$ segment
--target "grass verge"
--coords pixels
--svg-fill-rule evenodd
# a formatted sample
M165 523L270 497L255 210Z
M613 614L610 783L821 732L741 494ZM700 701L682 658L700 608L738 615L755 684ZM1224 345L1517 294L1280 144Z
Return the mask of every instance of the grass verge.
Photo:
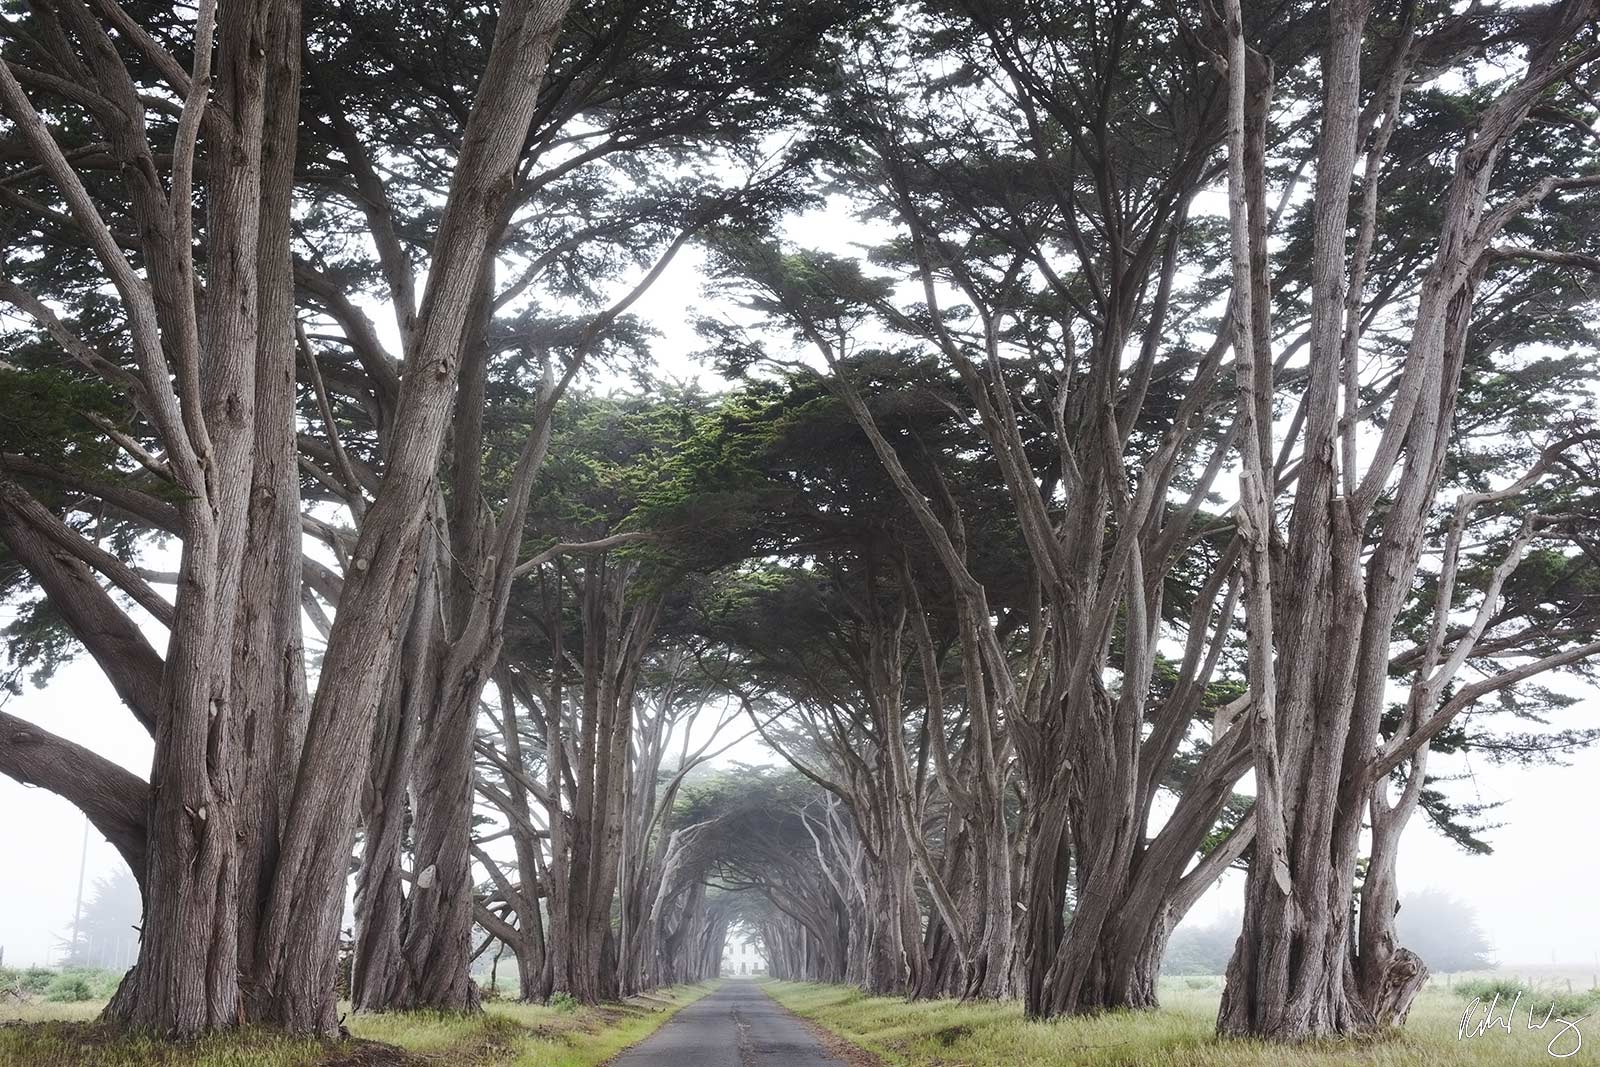
M1600 1064L1600 1016L1576 1021L1582 1048L1560 1059L1552 1055L1551 1040L1561 1034L1554 1052L1571 1053L1577 1042L1556 1020L1541 1029L1529 1028L1526 999L1505 1028L1498 1023L1478 1036L1457 1036L1468 1001L1440 988L1423 991L1404 1029L1361 1042L1321 1042L1292 1047L1217 1038L1213 1033L1219 995L1216 990L1162 989L1163 1008L1153 1012L1116 1012L1088 1018L1029 1023L1016 1003L936 1001L916 1002L867 995L854 988L771 981L764 986L780 1004L895 1067L1062 1067L1321 1067L1520 1067L1538 1064ZM1468 1030L1475 1030L1484 1012L1479 1007ZM1543 1022L1545 1006L1540 1004L1532 1022Z
M447 1067L595 1067L651 1034L678 1009L712 992L715 982L669 988L617 1004L569 1008L494 1002L479 1016L417 1013L348 1016L351 1040L326 1042L290 1038L264 1030L249 1029L185 1043L173 1043L125 1033L93 1022L99 1003L0 1005L0 1067Z

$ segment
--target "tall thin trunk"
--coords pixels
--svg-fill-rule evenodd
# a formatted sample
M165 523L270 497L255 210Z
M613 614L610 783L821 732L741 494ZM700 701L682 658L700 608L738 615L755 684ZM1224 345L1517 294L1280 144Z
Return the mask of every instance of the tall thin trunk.
M239 892L239 969L244 978L245 1019L272 1018L271 1006L261 1002L262 989L255 980L257 935L294 784L294 770L303 742L308 705L301 622L301 524L296 419L295 299L291 251L295 157L298 137L301 25L299 0L274 0L267 22L258 285L260 310L257 349L254 464L247 535L234 639L233 694L243 718L240 829L243 837Z
M385 695L376 730L362 805L363 849L355 887L355 937L350 996L358 1011L386 1010L412 981L401 950L406 904L401 872L405 842L413 817L409 794L419 722L425 710L434 704L436 679L431 668L437 654L439 599L438 550L434 547L424 549L419 560L418 585L402 649L403 669L395 674Z
M482 678L454 670L458 664L455 656L444 658L445 674L436 683L437 699L428 707L421 722L414 779L415 816L412 853L415 876L407 901L403 950L410 981L406 993L389 1001L389 1008L425 1007L437 1010L472 1011L480 1005L479 991L470 976L471 942L474 908L471 843L474 790L473 753Z
M205 497L183 504L183 559L162 689L151 782L150 838L139 962L113 1008L135 1024L182 1037L238 1023L244 1012L239 983L239 895L248 829L239 799L248 769L243 758L253 711L238 704L232 678L235 627L248 537L255 442L258 358L279 353L259 352L258 250L262 204L262 140L265 96L263 51L272 5L224 9L218 30L218 110L228 118L208 125L205 305L200 345L183 356L206 364L193 372L200 382L201 411L189 413L204 429L192 432L205 473ZM192 273L185 223L178 238L184 267L174 272L179 278ZM257 718L257 729L270 729L276 708ZM210 55L196 55L197 79L210 66ZM174 196L189 196L187 184L174 189ZM191 207L185 202L175 210L186 217Z
M566 4L564 0L518 0L501 9L489 57L462 140L463 146L440 224L414 346L404 374L383 484L364 518L328 643L261 940L262 974L285 1026L296 1031L336 1032L337 1014L333 994L343 894L353 840L362 777L348 772L369 753L378 706L416 581L420 529L435 496L434 482L459 367L458 352L492 226L509 191Z

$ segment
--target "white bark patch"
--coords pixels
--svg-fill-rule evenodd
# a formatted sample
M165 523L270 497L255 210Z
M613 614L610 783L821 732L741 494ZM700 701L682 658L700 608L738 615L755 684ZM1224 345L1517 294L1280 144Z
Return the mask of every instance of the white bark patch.
M436 865L430 865L418 875L416 882L417 889L429 889L433 887L436 881Z
M1274 857L1274 875L1278 887L1284 896L1289 896L1292 891L1292 886L1290 869L1285 861L1280 857Z

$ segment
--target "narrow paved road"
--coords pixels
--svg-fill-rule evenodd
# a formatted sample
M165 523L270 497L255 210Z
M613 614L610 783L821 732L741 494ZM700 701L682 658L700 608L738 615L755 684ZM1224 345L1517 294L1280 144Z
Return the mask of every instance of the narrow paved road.
M778 1004L754 981L733 979L708 996L683 1009L654 1034L613 1061L613 1067L845 1067L844 1062L831 1056L806 1026Z

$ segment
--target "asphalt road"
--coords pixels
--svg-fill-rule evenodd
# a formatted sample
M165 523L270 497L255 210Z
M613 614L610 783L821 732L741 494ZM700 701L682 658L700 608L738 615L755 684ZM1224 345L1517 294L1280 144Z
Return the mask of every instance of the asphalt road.
M716 992L683 1009L653 1035L612 1061L613 1067L845 1067L844 1061L830 1056L806 1025L771 999L756 982L736 979L727 981Z

